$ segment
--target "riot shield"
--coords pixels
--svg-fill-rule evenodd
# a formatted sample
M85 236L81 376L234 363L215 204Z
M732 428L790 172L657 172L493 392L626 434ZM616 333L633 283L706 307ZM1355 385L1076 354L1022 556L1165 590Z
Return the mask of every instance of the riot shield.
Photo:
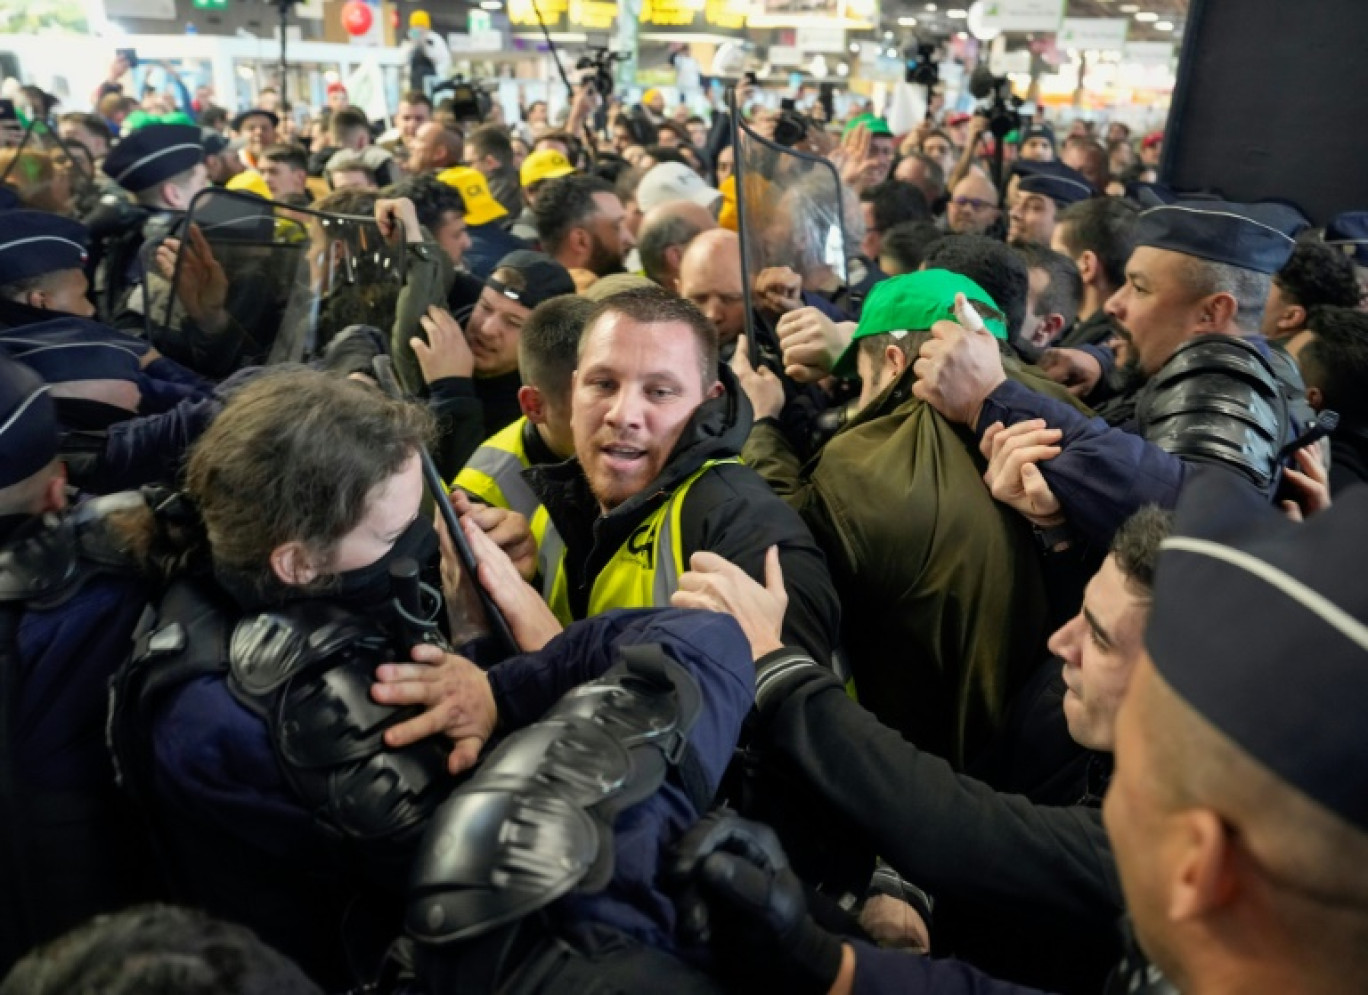
M804 291L831 295L848 282L848 260L857 255L863 227L857 199L841 182L835 166L827 159L808 150L802 139L789 148L760 133L741 117L732 93L729 98L733 132L738 220L750 342L757 341L753 330L756 278L768 268L785 267L800 275Z
M70 217L81 217L98 197L94 176L95 168L91 153L78 143L66 143L46 122L34 121L20 132L12 129L0 131L0 183L13 189L22 206Z
M373 219L325 214L277 204L246 193L210 188L197 194L183 223L163 239L150 239L144 249L144 271L147 275L148 337L155 342L168 337L225 334L241 342L241 359L233 364L300 362L316 357L337 332L351 324L368 324L387 330L393 323L396 303L404 278L404 244L402 230L385 239Z

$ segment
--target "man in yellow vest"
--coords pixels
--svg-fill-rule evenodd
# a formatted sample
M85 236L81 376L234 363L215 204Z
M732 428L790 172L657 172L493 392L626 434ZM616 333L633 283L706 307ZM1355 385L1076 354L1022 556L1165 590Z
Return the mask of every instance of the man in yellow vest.
M529 468L523 475L547 511L565 547L549 584L549 603L562 624L619 608L666 607L694 553L706 551L720 554L763 582L768 548L776 546L790 598L784 622L784 635L829 664L839 630L839 604L822 554L802 520L738 456L752 424L751 407L729 367L719 366L716 328L691 304L652 286L613 295L594 306L580 339L571 395L574 460Z
M546 584L542 592L549 598L562 545L548 515L521 472L530 466L560 463L575 456L570 410L571 385L577 360L577 345L588 316L594 309L593 303L582 297L563 295L544 302L532 310L521 330L517 347L518 368L522 381L517 400L524 415L483 442L452 483L488 505L515 510L527 519L539 550L539 572Z

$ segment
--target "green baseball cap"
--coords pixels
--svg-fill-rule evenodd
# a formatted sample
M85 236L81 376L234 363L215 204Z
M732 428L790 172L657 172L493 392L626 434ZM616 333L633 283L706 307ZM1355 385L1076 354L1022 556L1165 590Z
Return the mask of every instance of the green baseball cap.
M843 138L861 124L865 125L871 135L880 135L892 137L893 133L885 119L869 113L864 113L852 118L847 124L842 133Z
M848 379L857 376L856 358L860 339L879 334L929 331L934 323L943 320L956 320L953 309L956 295L962 292L970 301L978 301L997 309L996 303L976 282L962 275L941 269L931 269L895 276L875 284L864 301L859 323L849 345L837 360L832 372L839 377ZM984 318L985 328L998 339L1007 340L1006 322L999 318Z

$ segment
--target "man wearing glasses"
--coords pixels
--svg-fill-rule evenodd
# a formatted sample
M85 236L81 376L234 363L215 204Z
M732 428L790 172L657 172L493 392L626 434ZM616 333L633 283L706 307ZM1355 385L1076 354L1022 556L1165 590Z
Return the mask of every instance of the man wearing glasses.
M996 189L990 180L980 174L972 172L955 185L947 209L947 217L950 230L958 234L997 235L1000 226L1001 212Z

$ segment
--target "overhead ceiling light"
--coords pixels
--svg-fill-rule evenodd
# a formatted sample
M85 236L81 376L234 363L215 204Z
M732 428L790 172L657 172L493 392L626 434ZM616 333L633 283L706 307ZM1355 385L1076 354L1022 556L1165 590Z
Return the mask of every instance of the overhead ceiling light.
M928 3L924 6L924 10L930 12L934 12L938 9L936 3Z
M1159 17L1158 13L1141 11L1134 15L1136 21L1142 23L1156 22Z
M890 42L894 37L894 33L891 31L883 31L883 39Z
M1174 30L1175 26L1171 21L1160 21L1154 24L1154 28L1158 31L1165 32L1170 32Z
M907 16L898 18L897 22L899 26L906 27L913 27L917 25L917 21L915 17L905 17Z
M896 58L898 55L898 49L891 47L885 50L885 55L889 58Z
M967 18L967 11L962 9L951 9L947 11L947 16L952 19L963 19Z
M480 7L485 10L490 11L502 10L503 6L502 0L481 0Z
M849 64L842 62L837 64L836 71L838 75L844 77L849 75L850 69Z
M1139 9L1138 5L1134 4L1121 4L1118 9L1120 13L1132 14L1138 11Z
M959 40L967 40L969 36L967 32L961 31L956 34L956 38Z
M856 53L860 52L861 48L860 44L857 42L852 42L848 45L850 53Z

